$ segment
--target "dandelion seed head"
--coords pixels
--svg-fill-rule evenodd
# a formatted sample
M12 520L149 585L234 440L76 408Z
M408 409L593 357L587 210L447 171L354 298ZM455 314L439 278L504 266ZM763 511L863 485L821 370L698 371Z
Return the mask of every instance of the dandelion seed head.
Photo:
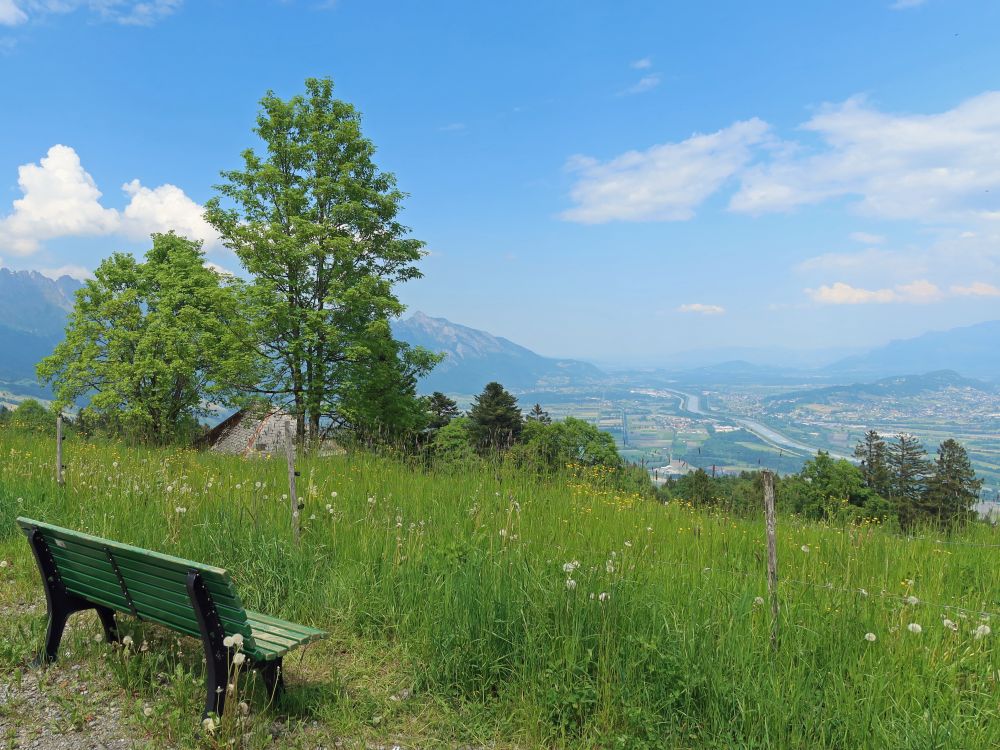
M922 626L917 623L911 623L906 627L911 633L918 634L922 633Z
M807 545L802 545L800 550L804 553L809 553L811 548Z
M756 596L754 600L754 605L759 606L763 605L764 601L763 597L759 596Z
M575 590L577 586L577 582L571 578L567 578L565 582L566 588L571 591Z
M872 632L867 632L864 637L866 641L871 642L875 642L877 639L876 635Z
M958 627L957 623L945 617L942 622L944 627L953 631L957 631Z
M976 639L980 639L990 635L991 633L991 628L985 624L981 624L976 628L974 632L974 636Z

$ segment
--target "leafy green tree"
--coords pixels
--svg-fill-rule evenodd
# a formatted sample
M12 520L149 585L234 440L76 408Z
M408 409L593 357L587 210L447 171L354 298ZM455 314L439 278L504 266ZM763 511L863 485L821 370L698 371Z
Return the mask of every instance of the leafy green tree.
M813 458L806 462L797 477L788 481L783 493L784 500L790 505L793 511L817 520L848 520L860 517L882 518L888 514L889 507L885 500L865 484L865 477L861 469L845 459L835 460L827 452L821 451Z
M569 417L564 420L552 423L539 420L527 420L521 433L520 444L516 447L517 457L522 463L531 464L543 471L554 472L563 468L569 463L615 467L621 466L622 462L612 436L583 420Z
M50 435L55 435L55 423L58 411L48 409L35 399L25 399L12 411L4 410L0 415L0 424L15 429Z
M888 446L888 457L890 500L894 505L901 524L905 526L911 525L920 515L922 499L926 488L926 482L930 469L930 464L926 458L926 451L918 439L911 435L902 433Z
M331 425L349 427L364 438L396 443L407 439L427 425L428 419L422 400L416 396L416 386L419 375L428 370L439 360L438 356L424 349L408 347L392 338L387 321L383 320L372 324L372 328L381 325L384 329L380 334L369 337L366 353L355 360L351 377L342 384L336 420L331 420Z
M924 513L936 519L939 523L946 524L968 520L974 516L974 506L978 501L983 482L977 478L965 448L953 439L946 439L939 447L931 476L928 481L922 508Z
M484 391L474 398L474 402L469 414L474 442L480 453L488 453L507 449L517 442L523 428L522 416L515 397L507 391L498 382L491 382L485 386Z
M431 451L437 465L446 469L460 469L467 470L471 467L478 464L480 459L473 447L472 421L467 417L457 417L436 431L431 444Z
M237 298L218 273L206 267L200 244L171 233L152 235L153 245L141 263L129 254L116 253L101 263L92 279L78 292L63 341L36 367L40 380L52 383L60 408L88 398L90 413L105 416L138 437L161 443L171 441L196 428L196 417L210 413L209 402L235 403L234 383L254 382L256 356L234 333L244 326Z
M429 415L429 427L433 429L440 429L459 416L460 411L455 401L439 391L434 391L425 401L426 410Z
M861 441L855 446L854 456L860 460L862 473L867 487L882 497L888 497L890 493L890 473L888 465L888 449L886 443L876 430L869 430Z
M525 418L531 421L536 421L545 424L551 423L551 419L548 412L542 409L540 403L536 403L528 413Z
M251 276L246 296L254 341L268 364L267 373L253 389L295 412L299 439L320 437L322 421L341 418L341 399L366 390L365 382L379 381L387 389L382 399L412 400L404 373L420 377L433 362L425 356L404 357L410 349L400 342L389 343L386 322L404 311L393 289L394 285L421 276L415 265L421 256L421 241L407 237L409 230L398 220L404 194L397 188L394 176L376 167L373 143L362 135L360 116L352 105L334 98L331 79L309 79L305 81L306 93L284 101L270 91L263 97L255 131L263 143L263 155L250 148L243 152L243 169L223 172L224 183L216 187L221 196L208 201L206 216ZM381 368L393 347L404 362L399 368ZM408 402L381 411L412 412ZM373 379L371 367L381 372Z

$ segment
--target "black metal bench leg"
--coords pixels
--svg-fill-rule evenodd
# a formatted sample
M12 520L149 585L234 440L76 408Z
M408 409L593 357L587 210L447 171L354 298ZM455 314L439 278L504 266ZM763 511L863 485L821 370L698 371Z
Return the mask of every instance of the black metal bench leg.
M188 594L198 622L206 661L206 703L203 719L212 713L222 718L224 712L230 668L230 654L223 642L225 633L209 591L197 571L189 571L187 578L187 586Z
M103 606L97 605L95 609L104 629L105 638L109 644L121 641L117 626L114 610Z

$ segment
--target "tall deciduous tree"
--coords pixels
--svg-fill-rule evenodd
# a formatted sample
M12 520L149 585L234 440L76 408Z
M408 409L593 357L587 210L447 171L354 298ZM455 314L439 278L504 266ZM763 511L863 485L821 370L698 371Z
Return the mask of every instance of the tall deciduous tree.
M409 230L398 220L404 194L397 188L394 176L376 167L373 143L362 135L360 117L352 105L334 98L331 79L307 79L305 94L283 100L270 91L262 100L255 132L263 142L263 154L250 149L243 152L243 169L223 172L224 183L216 187L222 196L208 202L206 216L252 277L247 290L256 343L269 365L266 377L254 389L295 412L299 439L319 437L322 419L343 417L340 403L347 394L364 389L363 383L380 382L389 389L383 398L411 399L403 379L386 378L385 356L405 357L408 347L392 340L387 321L404 311L393 290L395 284L421 276L415 264L421 256L422 242L408 237ZM417 377L433 365L429 358L416 355L402 365ZM398 405L382 413L410 412Z
M953 439L946 439L939 447L931 476L928 481L923 506L926 513L945 524L968 519L974 515L973 507L978 500L983 481L977 478L965 448Z
M78 292L64 340L37 367L40 380L52 383L60 406L68 406L83 398L89 398L88 410L137 435L158 442L167 442L194 425L195 417L209 413L208 401L232 402L235 397L230 384L254 379L255 354L247 350L234 332L242 328L242 318L236 295L219 274L205 266L200 243L172 234L153 234L153 245L141 263L128 254L116 253L101 263L92 279Z
M495 381L486 385L482 393L475 397L473 405L469 412L471 423L470 428L478 451L486 453L509 448L516 442L523 428L522 414L518 407L516 398Z

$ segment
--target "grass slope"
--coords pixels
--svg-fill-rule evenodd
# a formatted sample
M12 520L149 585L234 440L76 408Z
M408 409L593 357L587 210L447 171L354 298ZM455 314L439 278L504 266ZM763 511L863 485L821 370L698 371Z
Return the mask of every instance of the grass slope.
M902 539L876 527L838 529L782 518L779 523L781 637L778 651L771 650L763 561L763 523L704 512L681 502L663 506L618 492L606 470L575 470L556 481L540 481L499 469L482 473L430 474L389 458L361 454L300 461L303 543L292 545L284 461L249 461L189 451L138 449L66 440L67 484L60 490L51 480L52 440L0 432L0 558L9 564L0 570L0 679L18 680L44 629L37 572L13 519L22 514L231 569L247 607L327 629L332 637L287 660L288 700L278 708L251 694L244 716L237 699L216 736L194 737L202 694L200 644L123 618L138 646L128 654L94 641L97 625L81 618L63 654L107 685L139 736L157 746L271 746L277 725L282 748L387 742L405 747L798 748L980 748L1000 746L1000 633L976 638L982 611L1000 612L1000 573L994 559L1000 536L983 526L947 543ZM0 709L0 725L32 721L31 706ZM236 691L257 690L246 681Z

